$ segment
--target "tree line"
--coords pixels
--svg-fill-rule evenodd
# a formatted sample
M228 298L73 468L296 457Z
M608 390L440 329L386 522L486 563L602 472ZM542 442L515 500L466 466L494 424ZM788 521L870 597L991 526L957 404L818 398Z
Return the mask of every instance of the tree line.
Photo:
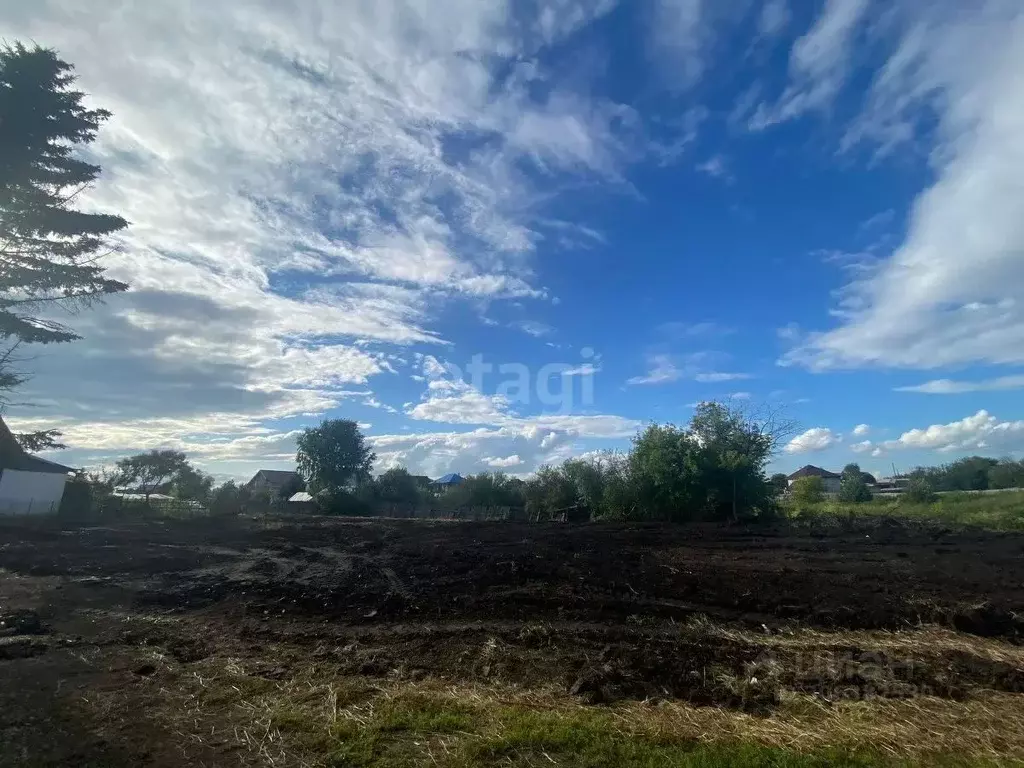
M354 421L332 420L304 431L298 439L298 468L321 510L339 514L358 514L374 503L433 504L443 508L502 506L522 508L531 520L549 520L557 518L682 521L763 518L774 514L776 494L764 470L783 437L792 431L792 425L770 412L759 418L719 403L701 403L687 426L651 424L634 438L629 451L568 460L557 466L546 466L526 480L499 473L483 473L466 477L461 484L439 493L401 467L393 467L374 479L370 473L375 457Z
M937 467L917 467L908 474L909 479L923 482L934 492L947 491L976 491L1024 488L1024 461L1011 458L996 459L977 456L966 457Z

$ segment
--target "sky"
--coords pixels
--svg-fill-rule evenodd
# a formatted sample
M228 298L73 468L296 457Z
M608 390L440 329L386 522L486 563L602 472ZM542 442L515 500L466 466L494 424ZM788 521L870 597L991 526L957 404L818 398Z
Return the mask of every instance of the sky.
M756 412L778 410L800 426L771 465L782 472L810 463L836 470L852 460L880 475L971 454L1024 456L1024 5L1017 0L444 0L34 0L0 0L0 37L51 46L74 65L89 102L114 113L87 154L104 171L81 205L122 215L132 223L104 264L132 289L67 320L84 340L30 350L32 379L5 417L16 430L60 428L70 449L49 456L75 466L100 466L137 451L174 447L217 477L248 478L260 468L293 468L296 434L327 417L356 419L372 443L380 470L399 464L426 475L500 470L522 476L571 456L628 448L631 437L650 421L686 424L700 400L719 400Z

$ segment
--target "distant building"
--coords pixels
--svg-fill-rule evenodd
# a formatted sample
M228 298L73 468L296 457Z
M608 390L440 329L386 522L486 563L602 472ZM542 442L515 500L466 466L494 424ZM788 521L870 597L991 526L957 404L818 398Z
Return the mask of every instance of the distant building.
M73 469L47 460L32 456L23 450L0 417L0 515L21 514L43 514L57 512L63 495L65 484Z
M821 468L813 465L807 465L788 476L787 481L790 487L796 480L807 477L817 477L821 478L826 493L839 493L841 479L841 475Z
M463 477L456 473L450 473L441 477L434 481L434 485L442 489L450 488L459 485L465 481Z
M244 486L251 491L256 492L269 491L273 496L277 496L286 485L299 479L298 473L294 471L272 470L260 469Z
M898 495L903 493L906 489L910 482L909 478L901 477L894 477L892 478L879 478L871 489L874 494L879 495Z

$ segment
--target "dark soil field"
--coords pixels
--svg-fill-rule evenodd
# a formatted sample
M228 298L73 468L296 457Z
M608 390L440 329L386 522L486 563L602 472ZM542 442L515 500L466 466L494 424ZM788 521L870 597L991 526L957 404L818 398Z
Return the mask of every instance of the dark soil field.
M282 688L309 672L378 685L433 683L514 691L555 690L588 705L611 707L661 701L770 718L794 694L826 703L875 699L961 702L1024 693L1024 536L901 524L888 520L793 529L643 525L547 525L310 519L294 521L169 521L67 529L13 520L0 525L0 765L258 765L317 764L314 758L266 752L271 725L257 750L228 706L203 711L177 695L216 668ZM1007 743L1000 754L1016 757L1017 742Z

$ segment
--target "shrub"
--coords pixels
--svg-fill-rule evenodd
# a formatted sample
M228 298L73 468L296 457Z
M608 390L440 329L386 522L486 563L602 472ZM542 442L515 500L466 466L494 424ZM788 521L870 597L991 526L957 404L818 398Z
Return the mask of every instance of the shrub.
M937 496L931 485L925 478L919 477L915 477L910 480L908 485L901 497L901 500L909 503L930 503L935 501Z
M794 503L800 506L812 505L820 503L824 500L825 492L824 482L821 477L800 477L790 485L790 497Z
M330 491L322 491L314 497L314 504L319 514L341 516L368 516L373 514L374 508L372 500L365 491L360 492L358 488L354 491L337 489Z

